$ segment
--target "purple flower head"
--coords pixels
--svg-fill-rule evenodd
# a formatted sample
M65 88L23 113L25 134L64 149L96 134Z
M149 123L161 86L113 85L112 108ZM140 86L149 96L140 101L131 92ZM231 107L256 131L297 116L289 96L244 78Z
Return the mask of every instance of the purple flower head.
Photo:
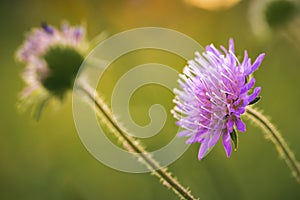
M178 80L180 88L174 90L176 96L174 102L176 105L172 111L175 118L178 119L177 125L184 129L178 136L190 137L187 141L188 145L196 142L201 143L198 158L202 159L214 146L221 137L228 158L232 150L231 138L235 142L235 129L242 132L246 132L246 127L240 117L246 110L246 106L257 101L261 88L256 86L254 89L255 79L250 75L260 66L265 54L260 54L253 64L246 51L244 53L244 58L242 62L239 61L234 53L234 42L230 38L228 50L221 45L221 50L215 48L213 44L206 47L206 51L201 54L197 52L194 60L188 61L188 65L184 68L183 72Z
M27 85L21 96L21 100L24 100L30 97L34 96L34 99L42 98L42 103L51 96L62 98L68 89L72 88L74 80L81 64L83 61L88 49L88 43L85 37L85 28L80 26L76 27L69 26L69 23L63 23L60 30L43 22L41 28L34 28L27 36L27 38L18 50L16 55L17 59L26 65L25 69L22 76Z

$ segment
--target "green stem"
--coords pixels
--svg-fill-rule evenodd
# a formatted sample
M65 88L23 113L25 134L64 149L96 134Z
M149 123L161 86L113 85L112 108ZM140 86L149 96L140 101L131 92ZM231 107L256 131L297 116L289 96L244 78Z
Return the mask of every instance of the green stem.
M157 161L151 157L149 153L141 146L139 141L131 136L126 132L125 132L123 128L118 125L113 116L110 110L103 101L97 94L91 86L84 82L80 82L82 84L78 85L78 89L82 91L93 103L97 109L98 116L102 121L104 116L105 120L105 124L109 127L109 129L118 139L122 141L123 147L137 157L138 161L145 165L155 176L159 178L163 185L167 187L172 189L176 195L180 197L180 199L190 200L194 200L198 199L194 197L189 190L184 187L169 173L167 168L161 167Z
M290 169L293 175L299 184L300 184L300 166L293 153L288 146L279 132L265 116L255 109L251 107L247 107L247 111L246 112L248 117L253 121L260 127L263 129L267 137L271 139L271 140L275 145L277 150L282 157L283 158Z

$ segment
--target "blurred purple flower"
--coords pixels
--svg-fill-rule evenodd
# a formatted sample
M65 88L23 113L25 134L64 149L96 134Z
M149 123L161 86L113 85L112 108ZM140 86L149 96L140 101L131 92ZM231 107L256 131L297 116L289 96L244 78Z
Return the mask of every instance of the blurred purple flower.
M203 158L214 146L221 136L226 153L228 158L232 150L231 138L231 134L235 133L235 127L238 131L245 132L247 128L240 117L246 110L246 106L256 101L260 92L261 88L256 86L253 90L255 80L251 75L260 65L265 55L261 53L252 65L251 60L248 56L247 51L244 52L244 58L241 64L234 53L234 42L230 38L228 50L221 45L222 51L215 48L213 44L206 47L206 51L201 54L197 52L195 60L190 60L180 76L179 81L180 89L174 90L176 96L174 102L176 105L172 111L175 118L178 119L177 125L184 129L179 135L189 137L186 143L191 144L197 142L201 144L198 156L199 160Z
M21 61L26 63L31 64L31 62L35 62L36 59L41 59L47 52L51 47L59 45L71 47L81 50L83 47L83 43L86 43L85 38L85 31L84 27L80 26L76 27L72 27L67 23L62 24L61 31L47 24L43 23L42 24L41 28L33 28L29 35L28 33L27 39L19 49L17 52L17 58Z
M25 64L26 66L22 76L27 85L22 93L21 102L25 101L27 105L28 101L39 101L41 105L44 105L47 100L52 96L62 98L65 93L68 89L72 88L74 80L81 64L83 61L89 47L89 45L85 37L85 28L81 26L72 27L67 23L63 23L60 30L47 24L43 23L41 28L33 28L27 36L27 38L17 51L16 56L17 60ZM29 104L34 104L30 102Z
M22 76L28 86L23 93L23 98L27 97L31 94L36 90L43 88L43 81L47 79L51 75L55 69L50 69L45 57L50 51L56 48L67 49L72 49L79 54L83 54L87 49L88 44L85 39L85 29L80 26L76 27L72 27L65 23L62 25L61 30L55 28L44 23L43 23L41 28L34 28L27 37L27 39L23 44L18 50L16 56L18 60L26 64L26 67ZM74 68L79 68L79 66L74 66ZM68 59L67 57L64 59Z

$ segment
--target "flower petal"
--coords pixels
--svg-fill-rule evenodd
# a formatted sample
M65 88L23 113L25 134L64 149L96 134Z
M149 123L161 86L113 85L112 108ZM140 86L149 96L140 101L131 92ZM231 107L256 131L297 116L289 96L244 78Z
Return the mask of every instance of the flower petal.
M182 131L178 133L178 137L182 137L189 136L191 133L191 131L187 130L183 130L185 131Z
M251 95L248 97L248 101L249 103L253 101L259 94L261 90L261 88L260 87L256 87Z
M249 69L246 71L246 75L248 75L254 72L261 64L265 56L265 54L263 53L259 55L253 64L251 68L247 68Z
M244 69L248 68L249 56L248 58L248 53L245 49L244 54L244 58L242 64L243 67L244 65Z
M198 159L201 160L202 160L204 156L205 156L207 151L209 150L208 143L209 139L207 139L201 144L198 154Z
M213 148L219 139L221 135L221 131L218 131L213 134L211 134L211 136L208 142L208 148Z
M234 42L232 38L230 38L229 41L229 51L233 52L234 54Z
M230 135L228 131L227 133L224 133L222 137L222 141L227 157L230 157L232 151L232 147L230 139Z
M233 131L234 121L232 119L228 119L227 126L227 128L228 132L232 132Z
M243 121L239 118L237 118L235 122L237 130L241 131L242 132L246 132L246 126Z
M249 90L254 86L255 82L255 78L252 77L246 85L245 84L241 90L241 94L246 93L244 92L248 92L248 90Z

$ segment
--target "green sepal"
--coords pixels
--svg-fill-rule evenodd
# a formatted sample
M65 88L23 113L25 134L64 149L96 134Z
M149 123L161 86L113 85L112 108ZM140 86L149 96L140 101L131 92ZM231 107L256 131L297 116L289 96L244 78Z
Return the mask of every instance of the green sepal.
M252 105L258 102L261 98L259 95L258 97L257 97L252 101L247 105Z
M234 150L236 151L238 147L238 136L234 128L233 130L230 134L231 139L234 145Z
M43 86L49 91L56 96L62 99L62 98L67 90L72 88L74 80L84 59L84 57L80 54L78 50L72 47L64 46L54 46L49 49L44 56L44 60L45 60L50 71L49 74L42 81Z

